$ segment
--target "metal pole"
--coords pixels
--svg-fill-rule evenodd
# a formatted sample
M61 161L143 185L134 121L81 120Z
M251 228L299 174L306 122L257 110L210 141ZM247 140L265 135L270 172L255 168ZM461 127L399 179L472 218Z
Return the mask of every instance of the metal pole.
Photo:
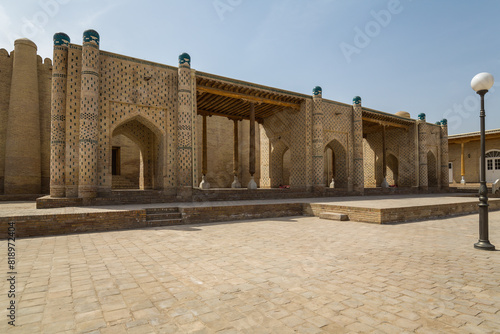
M486 170L485 165L485 119L484 96L487 92L487 90L482 90L477 92L481 97L480 123L481 139L480 145L481 147L480 169L479 206L479 241L473 245L476 249L487 250L495 250L495 246L489 242L488 219L488 191L485 179Z

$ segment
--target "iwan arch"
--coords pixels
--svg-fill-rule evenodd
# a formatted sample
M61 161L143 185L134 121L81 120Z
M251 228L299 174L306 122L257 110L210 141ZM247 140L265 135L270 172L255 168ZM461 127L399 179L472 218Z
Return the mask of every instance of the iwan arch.
M104 203L125 196L113 186L113 179L128 173L135 178L134 188L141 189L161 201L322 196L351 194L356 195L394 185L407 192L447 189L448 183L447 120L433 124L427 123L423 112L415 121L406 113L390 114L362 107L360 97L354 97L352 105L323 99L321 87L314 88L312 96L268 87L197 71L191 68L189 55L181 54L178 68L100 51L98 33L90 29L84 33L82 46L71 44L68 35L59 33L54 36L54 52L52 80L50 196L39 200L39 207L80 203ZM124 150L125 146L138 157L134 160ZM226 159L224 165L217 165L222 153ZM224 135L215 147L213 137ZM141 201L140 192L134 192L135 200ZM218 178L213 175L214 169L218 170Z

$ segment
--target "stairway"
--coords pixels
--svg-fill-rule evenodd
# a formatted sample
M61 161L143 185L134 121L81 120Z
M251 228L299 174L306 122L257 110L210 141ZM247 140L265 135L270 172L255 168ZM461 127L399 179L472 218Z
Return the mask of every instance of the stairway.
M133 180L122 175L113 175L112 178L112 189L139 189L139 187L138 180Z
M319 214L319 218L322 219L334 220L341 221L345 221L349 220L349 219L348 215L339 213L329 212L322 212Z
M183 224L182 215L179 211L178 206L173 208L156 208L146 209L146 222L151 226L164 226L179 225Z

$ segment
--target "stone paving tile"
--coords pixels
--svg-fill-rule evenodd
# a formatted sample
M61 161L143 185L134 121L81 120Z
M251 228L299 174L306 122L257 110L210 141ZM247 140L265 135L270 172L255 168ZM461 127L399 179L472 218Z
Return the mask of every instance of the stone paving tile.
M293 217L231 223L168 227L137 230L25 239L16 241L17 273L17 326L12 328L7 325L7 280L1 280L0 332L17 333L401 333L500 333L500 252L475 251L472 244L477 241L478 216L470 216L395 225L379 225L326 221L311 217ZM500 212L490 212L490 240L500 248ZM7 269L7 255L4 250L0 254L0 266ZM0 249L6 250L6 241L0 241Z

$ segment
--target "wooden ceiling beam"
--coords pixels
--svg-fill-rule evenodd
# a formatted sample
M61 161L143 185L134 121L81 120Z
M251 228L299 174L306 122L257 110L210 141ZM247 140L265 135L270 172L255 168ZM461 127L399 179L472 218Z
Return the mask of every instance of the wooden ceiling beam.
M280 101L272 99L257 97L253 95L241 93L233 92L211 87L206 86L198 85L197 90L201 92L206 92L211 94L229 97L233 98L246 100L252 102L259 103L263 103L281 106L284 107L288 107L296 110L300 110L300 105L296 103L292 103Z

